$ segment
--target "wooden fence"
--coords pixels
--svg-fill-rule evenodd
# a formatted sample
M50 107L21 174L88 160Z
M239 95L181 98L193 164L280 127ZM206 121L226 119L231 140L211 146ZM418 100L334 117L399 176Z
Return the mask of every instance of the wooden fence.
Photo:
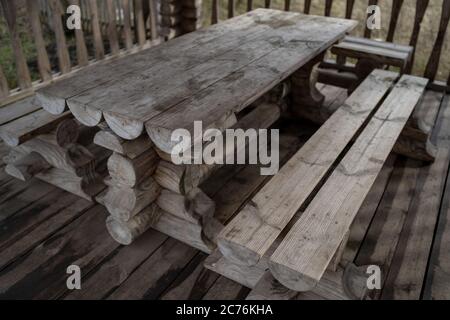
M0 0L1 16L9 34L16 75L17 88L11 88L0 63L0 106L31 94L37 89L95 62L144 49L159 43L167 38L195 29L196 22L193 27L186 23L182 24L186 30L180 28L176 34L171 35L166 29L170 29L171 25L166 26L162 21L181 21L176 15L180 14L178 8L172 5L173 0L14 0ZM36 53L37 69L38 76L32 77L29 67L30 62L24 53L22 42L18 8L25 12L24 17L31 31ZM66 12L67 5L79 5L81 10L82 26L80 30L68 30L66 26L66 20L69 16ZM183 10L197 10L195 1L183 0ZM48 52L50 46L54 46L55 58ZM53 40L49 46L48 39L50 33Z

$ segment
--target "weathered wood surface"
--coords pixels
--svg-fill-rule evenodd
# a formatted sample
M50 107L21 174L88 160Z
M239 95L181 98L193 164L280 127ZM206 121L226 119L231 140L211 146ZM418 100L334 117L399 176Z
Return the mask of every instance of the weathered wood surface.
M39 109L4 125L0 129L0 136L3 140L6 143L10 146L14 147L40 134L46 133L56 127L61 122L72 117L72 116L69 112L59 115L49 115L45 110Z
M30 23L33 34L34 40L36 47L38 67L42 80L45 81L51 80L52 76L52 72L48 55L46 50L46 46L45 41L43 37L42 29L40 19L40 13L39 2L31 0L26 1L28 12L29 10Z
M67 99L70 109L82 123L89 125L98 125L103 115L115 133L124 138L131 139L141 135L146 122L152 120L148 127L153 134L158 135L164 131L164 140L168 138L165 133L172 128L166 126L165 110L170 109L167 120L178 128L185 128L191 124L193 117L197 119L202 118L196 111L182 123L175 123L182 120L180 111L189 103L192 110L199 108L212 119L206 119L205 127L210 127L229 115L233 109L242 109L312 58L325 50L333 43L355 26L355 22L339 19L314 17L271 10L258 9L254 12L170 42L152 50L142 60L136 59L132 62L116 64L110 78L115 80L105 81L106 75L102 72L103 80L97 78L94 83L91 71L91 79L85 79L81 85L86 90L78 90L78 76L72 77L71 93L65 94L54 89L55 95L46 94L49 100L61 98ZM218 92L217 88L231 92L235 89L236 105L230 105L231 97L227 95L216 96L210 92ZM164 70L165 87L172 88L170 92L154 89L160 87L162 79L158 70ZM127 85L123 85L120 80L126 76L130 77ZM247 88L243 95L237 88ZM179 47L183 47L183 55L179 54ZM131 76L131 71L138 71L138 74ZM308 35L315 34L314 42ZM266 65L274 65L269 70ZM165 62L160 63L163 55ZM209 72L214 67L215 73ZM60 87L60 91L68 90ZM160 148L166 152L171 150ZM210 108L204 108L207 103ZM276 39L275 43L269 39Z
M71 172L56 168L50 168L50 169L40 172L36 174L36 178L58 187L61 189L74 194L80 197L89 201L93 201L93 197L106 187L102 184L103 183L90 181L86 178L77 176L76 174L71 173Z
M264 36L279 36L280 42L276 49L248 65L238 73L234 72L209 87L172 108L168 111L151 118L146 124L147 131L155 144L165 152L170 152L173 146L170 133L179 128L187 129L192 135L194 120L202 119L204 128L214 127L221 118L228 113L240 111L276 85L280 80L287 77L310 60L324 51L333 43L343 37L347 31L351 30L354 26L353 21L319 19L315 16L312 20L302 15L294 15L290 18L274 19L269 19L266 23L271 24L276 23L277 27L271 32L267 32ZM309 41L308 34L314 34L314 42ZM187 107L192 111L187 116L184 111ZM193 142L200 138L193 136ZM273 66L269 72L268 65ZM291 43L288 46L282 44ZM323 25L327 26L325 30Z
M442 110L433 133L432 141L438 146L439 150L435 162L430 166L420 168L418 175L417 185L401 235L396 253L385 284L386 288L383 292L382 299L420 299L422 295L423 283L427 274L427 266L430 262L430 251L434 242L434 232L438 223L439 228L443 228L438 219L442 205L446 205L443 199L450 158L449 141L450 133L449 129L450 117L448 95L442 106ZM436 258L434 250L434 257L428 269L429 275L435 274L439 279L439 272L435 273ZM438 232L437 236L442 238L442 233ZM409 267L414 264L414 268Z
M448 255L449 249L449 243L448 239L450 235L449 227L450 203L450 181L447 174L447 183L443 191L438 223L432 249L429 263L427 269L427 278L423 293L423 298L436 300L449 299L450 295L449 289L450 260ZM437 127L441 129L435 134L436 143L439 147L449 149L450 145L450 136L448 130L450 123L450 100L447 95L443 102L441 115L439 116ZM429 208L433 209L433 216L427 219L426 225L430 225L436 213L437 205L427 201ZM415 279L414 283L419 282L423 273L422 267L414 278L411 274L408 279ZM416 257L421 257L427 248L427 246L420 246L421 250L418 250ZM416 228L410 232L418 232L424 235L429 228L420 230L416 223ZM423 179L432 179L433 170ZM442 187L442 181L436 181L436 186ZM438 201L440 197L433 197L432 202ZM429 186L427 190L433 190L433 186ZM424 261L417 259L422 266ZM442 179L441 173L437 179ZM427 199L427 193L422 197ZM416 210L422 210L420 207ZM416 212L420 215L420 211ZM408 251L411 252L411 247ZM410 294L409 297L414 297ZM422 250L423 253L419 254Z
M210 57L207 52L200 53L199 46L204 46L212 40L219 41L225 37L233 36L235 40L244 41L238 43L243 43L249 38L236 39L236 35L252 26L257 27L252 17L244 17L237 21L234 19L209 28L207 34L203 31L189 34L166 43L162 47L164 52L162 53L154 48L147 49L121 58L108 61L102 61L90 67L73 74L70 78L59 81L37 92L38 101L41 106L51 113L56 114L60 114L66 110L66 100L76 96L88 90L92 90L101 85L107 86L137 72L140 73L147 70L151 73L168 72L171 70L177 71L179 67L175 60L181 63L179 50L174 48L183 47L183 55L193 55L190 60L199 61L196 59L206 58ZM95 1L91 0L90 3L93 8L97 6ZM98 16L96 20L90 20L98 26ZM262 31L268 27L261 26L258 30ZM99 44L103 47L101 39L101 34ZM252 33L248 37L255 37ZM94 12L91 7L91 13L94 14ZM70 81L70 85L66 84Z
M444 93L443 92L427 91L420 102L417 106L403 131L401 136L394 148L395 153L417 160L428 162L434 161L437 149L434 143L430 140L432 132ZM310 107L296 108L296 115L320 125L322 125L337 109L343 105L343 100L347 95L347 91L333 86L325 85L323 94L333 96L333 91L340 91L339 99L332 101L325 101L321 106L316 108Z
M2 286L2 297L15 299L36 297L41 298L92 299L112 298L183 299L199 299L203 298L220 299L244 299L248 294L248 290L237 284L201 267L205 256L185 245L175 245L175 241L161 249L168 237L155 231L148 231L129 247L118 246L105 231L105 221L107 214L104 210L92 212L88 211L94 204L35 180L25 183L18 181L5 181L0 177L0 216L2 229L0 236L0 274ZM244 168L236 166L221 169L204 186L218 205L217 213L221 216L230 216L230 210L239 210L243 197L251 198L254 188L249 185L263 183L258 169ZM298 139L306 140L315 129L306 130L307 122L289 124L289 137L282 138L280 143L291 149L291 156L298 148ZM76 261L82 261L82 290L68 291L66 285L66 267ZM359 246L350 239L349 245L363 256L369 257L378 235L377 226L365 240L362 232L363 243ZM433 282L436 299L449 293L445 278L436 275ZM287 291L278 284L271 291L270 299L298 299L306 296L300 293L295 296L282 293ZM382 207L388 209L400 179L395 178L389 191ZM379 202L373 188L369 196L374 201L367 207L376 208ZM405 161L395 163L399 175L403 176ZM63 241L64 245L58 246L47 239L54 237ZM377 225L389 225L389 222L377 222L381 216L374 215L373 220ZM79 224L78 218L87 214L91 219ZM401 259L402 248L399 248L392 261ZM6 272L16 280L6 285ZM443 130L440 135L442 141L450 141ZM385 186L379 186L376 194L383 194ZM446 239L448 232L444 231L437 239ZM386 231L383 236L394 237L392 232ZM448 250L443 249L439 257L445 257ZM4 144L0 143L0 153L4 155ZM71 233L67 235L65 226L71 226ZM315 294L306 298L324 299ZM434 234L434 230L426 227L426 233ZM440 266L446 267L445 260L440 260ZM325 87L327 94L334 91ZM424 179L433 178L430 173ZM362 264L369 260L360 259ZM259 298L267 298L266 293ZM369 223L373 218L366 217ZM296 133L292 136L292 128ZM32 253L32 258L27 258Z
M116 218L112 216L109 216L106 221L106 225L109 233L115 241L123 245L129 245L146 231L160 219L161 213L156 205L150 205L150 206L135 216L125 221Z
M94 143L100 146L112 151L120 154L127 157L127 158L134 159L139 156L146 151L152 148L153 144L149 138L145 134L135 140L129 141L119 137L115 134L108 128L104 128L95 135L94 139Z
M271 257L270 264L270 269L275 278L291 289L302 292L309 291L317 285L353 221L357 213L405 125L422 95L428 82L426 79L408 76L403 76L397 84L354 144L300 218Z
M305 202L348 144L358 131L389 89L396 77L395 73L384 71L376 71L360 86L341 108L337 110L306 144L255 197L242 211L224 230L219 236L219 248L225 257L239 264L243 264L248 266L255 265L270 247L295 214Z
M332 52L338 55L359 59L368 59L376 61L380 63L400 67L401 69L405 69L411 57L412 49L411 47L409 51L402 50L406 47L396 45L388 46L387 44L381 45L378 43L372 45L372 41L366 44L360 42L350 41L345 41L333 46Z
M35 96L32 96L19 101L0 108L0 125L4 125L12 121L41 109L41 107L36 103Z
M111 156L108 161L108 170L112 179L115 183L133 188L144 179L152 175L156 169L159 159L156 153L153 149L149 149L138 157L134 159L130 159L116 153Z
M23 157L11 164L6 165L5 172L19 180L27 181L34 177L38 173L46 169L49 169L50 165L37 153L32 153Z
M23 50L20 36L19 31L19 25L17 22L17 7L15 1L6 0L2 0L0 3L5 20L7 29L8 29L11 40L11 44L16 65L17 80L20 88L23 90L30 88L32 86L30 73L28 68L26 59Z
M323 281L311 292L300 293L289 289L280 284L267 270L254 284L252 292L249 294L248 299L280 300L305 299L321 299L325 298L332 299L364 299L368 293L365 289L366 278L357 269L353 263L359 252L361 252L360 247L366 242L365 238L367 230L370 225L379 205L389 181L393 168L395 157L391 157L387 162L365 201L358 213L350 230L349 238L344 250L342 259L335 272L330 272L330 267L326 272L324 276L327 280ZM359 263L358 265L368 265L371 263ZM344 268L344 273L339 269ZM366 241L370 245L372 241Z

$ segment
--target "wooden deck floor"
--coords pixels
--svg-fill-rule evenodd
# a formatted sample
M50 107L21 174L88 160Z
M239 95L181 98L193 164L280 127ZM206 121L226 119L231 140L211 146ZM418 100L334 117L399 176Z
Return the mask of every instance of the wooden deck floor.
M202 267L206 255L151 229L130 247L119 246L108 235L105 226L107 214L105 209L35 180L25 183L9 178L2 170L0 174L0 298L5 299L245 299L251 291ZM357 251L356 265L381 265L385 281L384 289L378 293L377 299L450 299L450 179L448 179L450 158L450 95L443 97L433 140L440 146L435 164L427 165L398 156L392 155L366 201L358 217L367 221L368 229L355 230L362 242L349 241L348 247ZM266 179L259 175L259 168L251 167L227 167L205 184L204 189L218 203L217 215L223 219L231 217L251 195L259 189ZM314 126L289 123L282 132L281 153L284 159L297 150L315 130ZM66 286L66 268L73 264L80 266L82 271L82 291L69 291ZM330 90L327 98L330 103L343 98L342 91ZM0 144L0 155L7 153L5 146Z

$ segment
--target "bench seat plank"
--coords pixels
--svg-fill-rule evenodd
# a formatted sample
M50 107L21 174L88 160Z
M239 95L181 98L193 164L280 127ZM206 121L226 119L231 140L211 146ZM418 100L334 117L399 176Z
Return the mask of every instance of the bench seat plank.
M316 196L307 209L287 235L270 259L269 267L274 277L287 287L293 290L303 292L312 290L320 280L353 221L362 204L395 144L411 114L424 93L428 80L411 76L403 76L336 169Z
M412 46L403 45L395 43L374 40L370 39L351 36L347 36L343 41L344 42L355 43L363 45L382 48L397 51L404 52L410 54L415 50Z
M224 256L236 263L250 266L256 265L270 247L327 173L348 144L391 87L398 74L388 71L376 70L370 75L345 103L343 107L337 110L330 118L288 163L281 170L253 199L252 203L244 208L233 221L229 223L219 236L218 246Z
M368 46L360 43L352 42L343 42L336 45L332 48L332 53L358 59L362 58L366 58L382 62L382 63L402 68L406 67L406 65L410 59L411 53L380 47L382 46L374 47Z

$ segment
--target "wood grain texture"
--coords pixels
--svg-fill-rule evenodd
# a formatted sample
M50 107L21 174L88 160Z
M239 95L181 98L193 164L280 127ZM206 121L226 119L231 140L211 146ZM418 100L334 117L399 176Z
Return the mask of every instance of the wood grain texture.
M38 2L31 0L27 0L27 8L29 12L29 18L34 40L36 47L37 56L39 71L41 77L43 81L51 80L52 76L52 72L48 55L46 49L45 41L43 37L40 18L40 10Z
M143 50L136 53L115 59L101 62L75 73L69 78L54 83L38 91L37 97L41 107L53 114L59 114L65 111L67 100L88 90L92 90L102 85L104 87L96 93L100 97L108 86L124 79L128 75L139 74L148 69L148 75L165 73L169 77L179 73L194 63L198 63L215 55L217 51L206 52L199 50L199 46L205 46L214 39L222 43L221 48L225 51L228 47L223 42L233 36L234 41L245 41L255 35L251 32L244 34L243 39L236 39L237 35L242 34L242 30L252 26L257 27L252 17L241 17L226 21L218 25L210 27L207 32L199 31L165 43L162 47L164 51L163 56L153 48ZM183 47L184 56L180 57L178 46ZM218 46L216 42L209 47L203 47L213 49ZM260 26L259 30L265 30L268 26ZM91 5L97 5L94 1ZM186 56L190 57L186 62ZM185 65L179 65L184 61ZM121 85L115 89L119 90Z
M444 0L442 5L441 18L438 32L437 37L435 41L433 49L427 64L424 76L432 81L434 80L437 74L441 55L442 49L444 45L445 37L450 20L450 0Z
M98 7L96 0L88 0L89 10L91 15L90 17L92 29L95 52L95 57L97 60L101 60L105 57L105 52L100 26Z
M110 185L104 199L104 203L109 212L115 219L123 221L128 221L138 214L146 207L155 201L158 197L161 191L159 185L149 176L134 188L131 188L114 185L114 183L105 183Z
M392 149L402 130L422 95L428 82L426 79L409 76L403 76L366 127L363 132L311 203L305 212L291 230L272 256L270 262L270 269L275 278L291 289L302 292L309 291L317 285L348 230L364 200ZM404 108L397 108L400 102ZM293 252L303 252L298 256Z
M120 185L127 186L132 188L134 187L147 177L153 174L156 169L159 160L157 154L153 149L150 149L134 159L129 159L116 153L111 156L108 161L108 170L111 177L114 182Z
M36 103L34 95L33 96L19 101L0 108L0 125L4 125L12 121L41 109L41 107Z
M132 48L133 44L133 38L131 30L131 15L130 0L121 0L122 7L123 13L123 31L125 43L125 48L128 50Z
M184 55L179 56L179 47L175 46L169 48L165 58L158 56L159 51L154 50L154 59L161 63L156 63L149 68L143 65L143 70L130 76L125 86L120 82L102 84L69 99L68 103L71 110L78 119L86 125L97 125L104 116L110 128L121 137L129 140L136 138L142 134L145 121L180 103L190 96L204 89L233 72L260 58L274 49L274 45L264 40L266 31L270 30L269 26L249 21L249 17L244 17L231 26L222 25L222 29L231 29L226 37L219 37L214 41L209 41L200 46L201 42L206 41L215 31L211 34L205 31L206 37L201 37L202 33L192 33L200 42L191 43L184 48ZM159 90L161 81L170 83L172 90ZM249 23L254 27L243 33L242 28ZM123 104L128 105L129 112L124 112ZM212 68L216 69L214 73L210 72ZM169 55L174 60L168 60ZM132 68L136 67L137 61ZM158 78L154 76L160 74Z
M69 112L57 116L48 114L45 110L40 109L34 112L17 119L4 125L0 128L0 136L4 141L6 143L11 146L17 146L39 134L45 133L50 131L63 121L71 117Z
M143 135L136 139L131 141L123 139L114 134L109 128L105 128L97 133L94 138L94 143L98 145L107 149L125 156L130 159L134 159L139 156L153 147L153 143L151 141L147 136Z
M284 79L305 64L312 58L321 53L355 26L353 22L330 18L315 18L290 13L292 18L283 17L280 21L290 21L287 26L277 28L274 33L281 37L283 42L295 43L294 47L290 46L286 47L282 46L250 64L240 72L235 72L219 81L174 107L168 112L162 113L146 122L146 129L152 139L159 148L169 154L174 144L170 138L173 130L181 128L188 130L192 135L194 119L202 119L205 128L213 127L222 118L228 114L240 111L276 85L280 79ZM315 33L314 43L305 44L304 40L308 33ZM327 32L316 32L314 26L323 31L323 24L328 25L328 23L337 24L332 28L326 28ZM188 106L193 111L188 114L183 111ZM267 65L273 65L274 69L267 70ZM199 138L194 135L194 142ZM245 92L239 91L243 88L246 88ZM231 105L230 100L236 102ZM276 70L277 76L272 73Z
M115 5L113 0L106 0L106 4L108 21L108 36L111 52L114 56L115 55L119 52L119 42L117 33L116 16L116 10Z
M396 77L394 73L383 71L376 71L360 86L341 108L336 111L329 119L305 145L253 199L251 204L247 205L242 211L223 231L219 236L219 248L225 257L239 264L250 265L255 265L270 247L295 214L305 202L351 140L387 92Z
M70 57L68 52L66 40L63 26L61 17L63 14L62 4L56 0L49 0L49 4L52 12L52 17L53 27L55 34L57 49L58 63L60 72L63 74L70 72L71 68L71 64Z
M101 264L100 268L83 278L83 290L77 290L69 292L64 298L66 300L85 300L105 298L112 292L125 282L128 277L166 241L168 237L156 231L147 232L135 242L131 245L122 248L109 257Z
M27 64L26 59L24 55L18 28L17 15L17 10L15 2L12 0L2 0L0 3L3 11L6 23L11 39L11 43L14 57L16 64L17 79L18 81L19 87L23 90L30 88L32 86L31 82L31 78Z
M441 108L441 112L433 134L433 140L439 149L435 162L431 165L420 168L417 186L399 242L386 282L385 288L382 293L382 298L390 299L420 299L427 270L427 265L430 258L430 252L433 243L434 233L438 222L442 199L446 182L445 178L448 173L448 168L450 160L449 143L448 139L450 118L448 95ZM431 276L435 270L432 263L428 272ZM429 287L424 292L430 297ZM432 253L432 261L436 261ZM414 268L409 267L414 264Z
M0 96L1 98L6 97L9 95L9 86L6 78L4 74L3 68L0 65Z
M137 39L138 45L142 47L145 43L146 41L146 33L144 17L143 6L143 2L140 0L134 0L134 14L135 28L137 35Z
M89 55L87 50L85 38L83 29L75 29L74 31L75 35L77 52L77 62L78 66L82 66L83 67L88 65L89 63ZM69 4L80 6L80 0L70 0Z
M423 21L425 14L429 4L429 0L417 0L416 5L416 9L413 28L410 40L410 44L414 49L412 57L410 62L406 70L406 73L411 73L412 69L414 65L416 50L417 45L420 33L422 21Z

